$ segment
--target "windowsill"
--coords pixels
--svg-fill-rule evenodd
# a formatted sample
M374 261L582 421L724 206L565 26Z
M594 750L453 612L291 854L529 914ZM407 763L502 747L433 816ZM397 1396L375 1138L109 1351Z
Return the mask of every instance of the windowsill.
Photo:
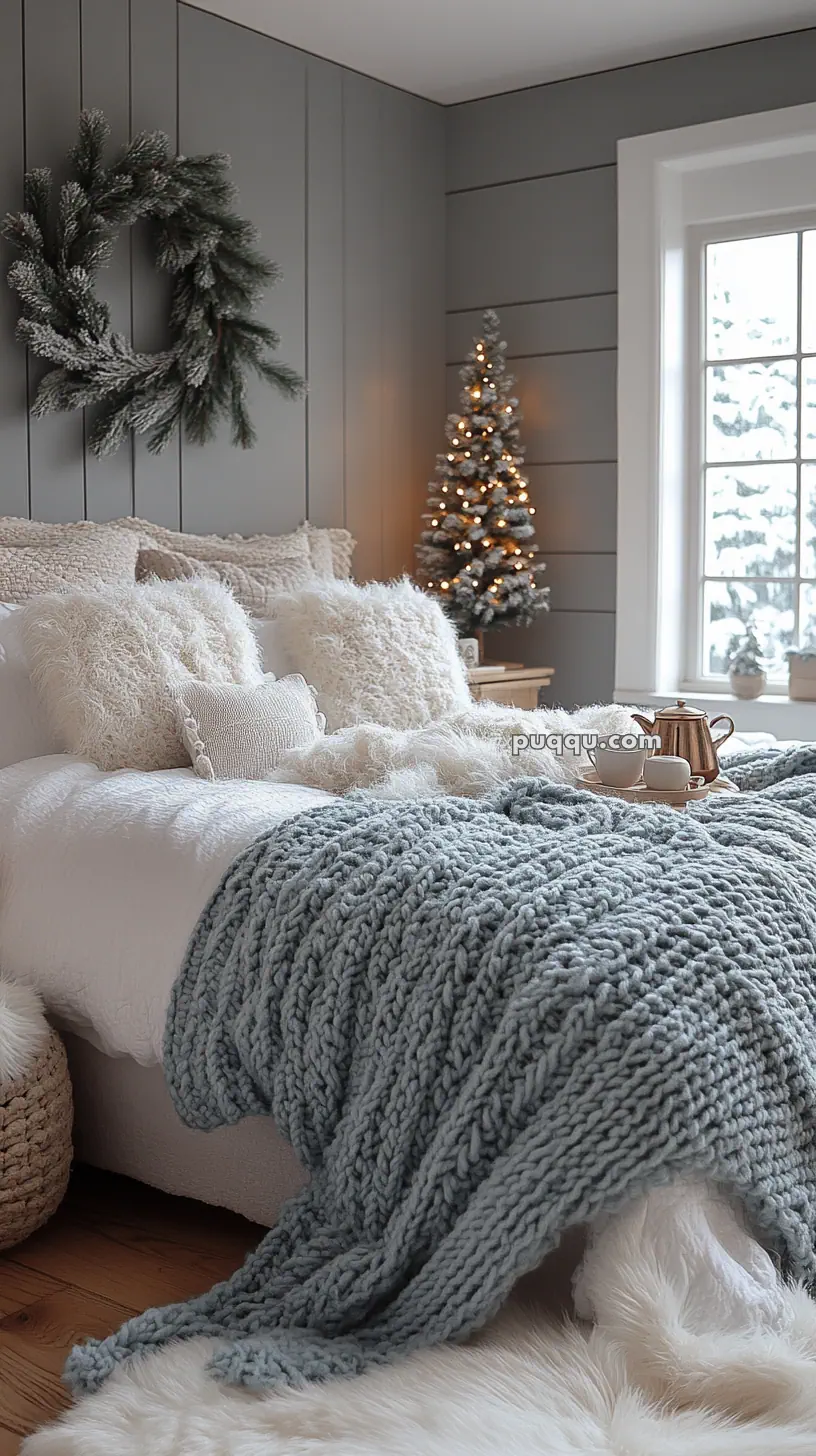
M751 700L739 699L730 694L706 694L679 691L674 694L645 693L634 690L630 692L616 690L614 696L616 702L653 710L675 703L680 696L690 706L704 710L710 717L726 713L734 720L736 732L768 732L781 739L816 740L816 702L795 701L778 694L766 694Z

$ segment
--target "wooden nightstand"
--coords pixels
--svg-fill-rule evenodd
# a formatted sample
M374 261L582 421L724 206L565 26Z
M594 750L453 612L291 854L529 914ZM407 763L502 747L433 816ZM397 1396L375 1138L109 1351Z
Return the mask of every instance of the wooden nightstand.
M468 674L472 695L476 701L489 700L524 709L533 709L537 707L539 689L551 684L554 669L548 667L536 668L526 668L520 664L512 663L497 664L488 662L478 668L470 670Z

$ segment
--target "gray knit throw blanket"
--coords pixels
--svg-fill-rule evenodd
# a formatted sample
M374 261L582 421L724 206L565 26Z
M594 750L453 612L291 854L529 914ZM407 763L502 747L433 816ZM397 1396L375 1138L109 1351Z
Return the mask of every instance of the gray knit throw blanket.
M712 1179L736 1196L794 1275L816 1278L816 755L810 748L748 760L732 776L772 786L737 797L713 795L687 813L640 807L536 780L518 780L479 802L452 798L394 803L353 798L297 817L258 840L233 864L200 921L175 988L166 1035L166 1076L184 1122L206 1130L258 1113L272 1116L312 1175L237 1274L200 1298L132 1318L114 1337L75 1349L65 1375L74 1389L94 1390L125 1357L182 1336L219 1335L213 1370L226 1381L265 1388L358 1371L426 1344L464 1337L496 1310L517 1277L551 1251L566 1228L588 1222L655 1185L687 1177Z

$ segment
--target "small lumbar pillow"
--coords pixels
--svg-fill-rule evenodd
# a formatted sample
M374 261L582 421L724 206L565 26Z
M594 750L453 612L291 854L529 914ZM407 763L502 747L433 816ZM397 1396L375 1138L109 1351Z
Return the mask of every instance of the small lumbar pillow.
M294 675L277 680L269 674L258 687L214 685L196 682L186 684L177 702L177 714L180 729L196 774L205 779L264 779L274 771L288 750L307 747L321 736L325 728L325 717L317 709L314 693L302 676Z
M247 616L223 585L208 581L142 584L96 592L46 595L30 603L21 613L22 636L33 680L63 749L90 759L102 768L166 769L190 764L176 719L175 698L189 680L254 686L262 681L258 644Z
M395 582L358 585L349 581L336 581L277 598L275 605L276 644L292 669L301 670L316 690L330 732L368 721L399 729L417 728L472 705L465 667L458 652L456 633L437 602L404 579Z

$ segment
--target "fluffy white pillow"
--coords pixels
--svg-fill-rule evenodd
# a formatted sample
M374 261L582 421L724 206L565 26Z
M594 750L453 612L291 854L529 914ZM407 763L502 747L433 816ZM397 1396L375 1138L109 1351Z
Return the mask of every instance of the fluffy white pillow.
M246 614L223 585L208 580L179 583L153 583L88 592L46 595L31 602L21 613L22 638L33 678L61 746L107 770L127 767L153 771L190 764L176 721L175 696L191 678L213 683L259 684L262 679L258 645Z
M31 679L21 636L21 610L10 604L0 603L0 769L24 760L60 752L60 746L52 731L46 714Z
M269 675L259 686L219 685L189 682L176 704L180 730L196 773L207 780L224 779L264 780L274 771L287 751L312 745L325 731L325 718L317 709L314 692L300 674L278 679Z
M466 671L458 652L456 634L438 604L405 578L395 582L358 585L350 581L335 581L275 599L276 647L285 654L291 669L302 673L315 688L330 732L366 721L400 729L419 727L471 705Z

